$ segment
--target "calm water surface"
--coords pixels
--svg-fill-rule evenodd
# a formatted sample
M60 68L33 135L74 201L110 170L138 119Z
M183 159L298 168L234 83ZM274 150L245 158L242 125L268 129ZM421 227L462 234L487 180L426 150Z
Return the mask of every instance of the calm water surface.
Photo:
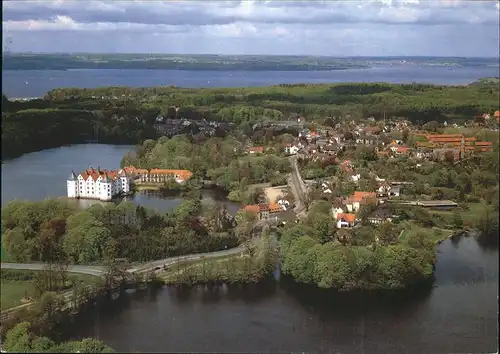
M328 71L258 71L254 72L246 71L201 71L167 70L87 69L82 69L63 71L39 70L17 71L2 71L2 91L9 97L33 97L42 96L52 89L64 87L93 88L103 86L115 86L146 87L172 85L183 87L222 87L255 86L301 83L368 82L410 83L414 82L438 84L467 84L480 78L486 77L499 76L499 67L462 67L456 68L421 66L377 66L367 69L355 69Z
M487 248L479 245L474 237L446 241L438 247L438 258L434 287L409 294L383 299L357 295L341 296L291 285L285 281L241 288L220 288L216 291L199 288L185 292L169 288L126 295L105 308L87 313L72 333L73 338L91 336L101 339L118 351L161 352L220 352L244 352L299 351L339 353L476 353L497 352L498 294L498 248ZM75 145L28 154L2 163L2 204L11 199L24 199L37 200L65 195L66 179L72 169L79 171L91 165L118 169L121 158L132 146L94 145ZM163 210L175 207L182 199L162 199L157 196L140 194L133 198L135 202Z
M437 247L439 251L435 283L432 288L409 294L375 299L369 295L341 296L325 292L314 291L285 283L210 290L200 287L187 292L165 287L157 291L148 291L124 296L105 309L92 311L78 325L72 338L91 336L101 339L118 351L134 352L257 352L298 351L340 353L477 353L497 352L498 249L482 249L473 237L444 242Z
M2 165L1 178L1 201L3 206L7 201L15 199L40 200L51 198L65 197L67 194L66 181L72 170L78 173L91 166L95 168L99 166L104 169L115 169L120 167L121 158L134 147L129 145L81 144L45 150L27 154L15 159L4 161ZM183 198L165 198L156 193L137 193L132 197L126 199L135 203L164 212L174 208L182 202ZM222 200L217 194L210 191L203 191L203 199L214 199L226 205L229 212L234 214L238 208L237 204ZM102 202L90 200L74 200L81 205L86 206Z

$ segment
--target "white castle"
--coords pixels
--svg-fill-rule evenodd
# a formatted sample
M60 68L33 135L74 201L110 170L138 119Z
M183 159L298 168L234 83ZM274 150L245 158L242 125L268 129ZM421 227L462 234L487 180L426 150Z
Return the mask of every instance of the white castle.
M89 168L77 176L73 171L67 181L67 194L68 198L76 198L97 199L103 201L109 201L114 197L118 195L125 194L130 192L130 182L129 178L124 170L112 170L112 171Z

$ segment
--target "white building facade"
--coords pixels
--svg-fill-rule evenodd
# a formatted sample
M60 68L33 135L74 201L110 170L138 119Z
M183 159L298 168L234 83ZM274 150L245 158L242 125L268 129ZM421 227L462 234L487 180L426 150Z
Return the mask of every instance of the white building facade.
M77 176L73 171L67 181L67 194L68 198L96 199L103 201L109 201L114 197L120 195L130 193L130 181L127 175L124 171L112 171L89 168Z

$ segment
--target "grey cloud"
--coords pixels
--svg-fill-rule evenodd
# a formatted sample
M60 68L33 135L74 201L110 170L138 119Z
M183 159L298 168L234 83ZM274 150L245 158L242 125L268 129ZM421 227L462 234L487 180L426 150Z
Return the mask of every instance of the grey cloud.
M476 16L479 21L485 24L498 24L498 12L495 13L493 2L465 2L456 7L435 6L428 2L419 5L405 4L404 8L418 11L417 18L399 20L389 14L384 15L382 11L403 9L402 2L395 2L390 6L381 2L359 2L281 1L255 2L256 10L247 14L232 11L242 2L204 3L205 2L163 3L149 1L140 3L130 2L108 2L110 8L103 11L95 2L77 1L60 5L48 2L34 3L17 2L16 6L4 8L4 20L18 21L27 20L52 20L56 15L67 16L80 23L94 23L98 22L121 23L180 25L202 26L207 25L221 25L239 22L278 24L328 24L351 23L406 24L410 23L426 25L453 24L466 23L471 16ZM270 13L267 9L276 11ZM359 4L363 8L356 8Z

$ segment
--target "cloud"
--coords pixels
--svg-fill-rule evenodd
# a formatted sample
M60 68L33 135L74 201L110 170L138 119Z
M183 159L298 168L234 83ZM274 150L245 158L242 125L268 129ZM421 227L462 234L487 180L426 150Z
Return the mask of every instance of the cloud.
M445 42L444 35L454 37L453 33L459 33L464 42L458 47L444 46L449 52L466 53L472 45L476 49L478 43L483 43L486 55L498 54L498 35L499 15L498 2L486 1L434 0L298 1L91 1L49 0L29 1L3 1L3 36L12 36L13 46L24 51L34 40L27 40L28 36L35 36L40 39L36 47L45 45L48 51L57 44L49 42L48 37L68 38L70 33L84 42L98 38L97 33L105 34L98 46L104 49L112 44L126 43L132 51L135 40L141 39L142 43L135 43L135 51L158 49L162 46L161 39L171 45L182 39L191 42L183 44L192 51L205 46L212 40L218 42L212 47L239 48L261 50L266 42L270 53L287 41L295 47L287 49L291 52L314 50L316 55L321 47L324 54L341 54L344 48L352 48L352 43L358 43L360 54L370 47L390 52L397 47L401 53L417 49L405 39L411 38L420 43L436 41ZM252 48L240 44L236 45L235 40L245 40ZM66 43L70 52L76 43ZM442 52L443 48L436 47L434 52ZM422 45L429 50L429 44Z

